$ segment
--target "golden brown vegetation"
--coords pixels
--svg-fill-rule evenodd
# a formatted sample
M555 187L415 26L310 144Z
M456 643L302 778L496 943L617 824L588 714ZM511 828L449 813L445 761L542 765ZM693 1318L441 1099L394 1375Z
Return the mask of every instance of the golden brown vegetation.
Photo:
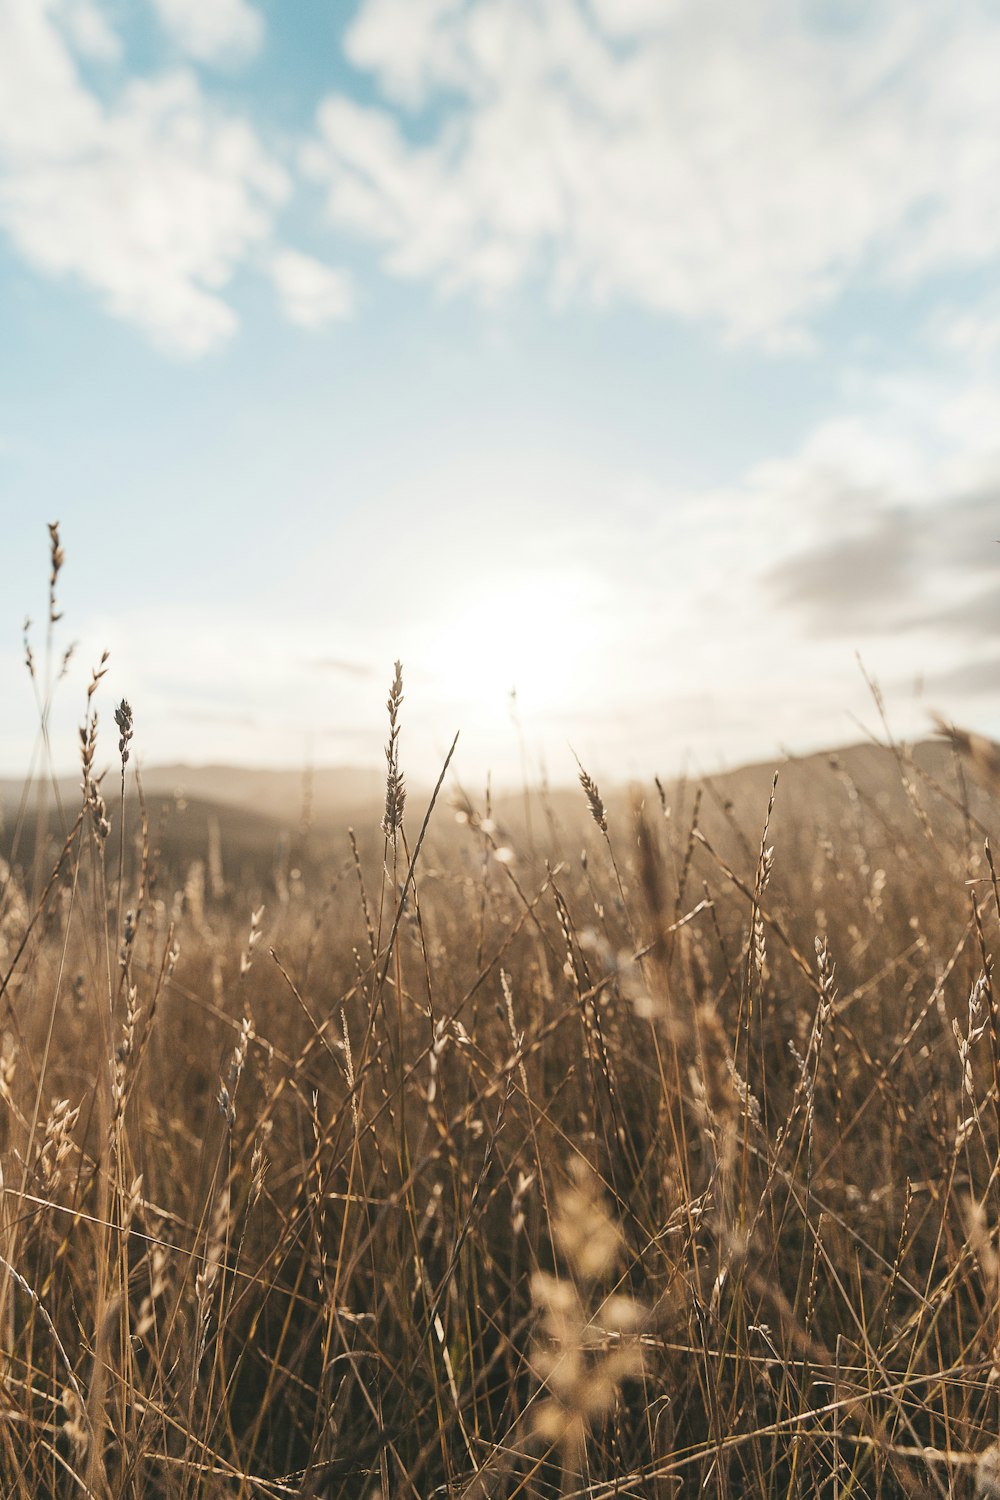
M0 1219L0 1488L5 1497L388 1497L963 1496L997 1494L1000 1343L1000 1040L991 956L998 937L998 888L987 850L992 788L969 791L958 763L880 751L896 778L895 797L853 778L847 763L802 769L790 810L767 784L737 809L711 784L605 796L585 771L575 820L540 793L529 800L530 821L444 787L425 822L428 798L403 793L402 676L391 686L387 800L354 835L301 829L276 865L227 880L224 839L164 855L167 830L131 782L142 717L119 703L113 773L98 781L100 665L86 699L81 806L10 822L0 880L2 1215ZM30 659L44 717L52 674ZM54 532L50 624L61 555Z

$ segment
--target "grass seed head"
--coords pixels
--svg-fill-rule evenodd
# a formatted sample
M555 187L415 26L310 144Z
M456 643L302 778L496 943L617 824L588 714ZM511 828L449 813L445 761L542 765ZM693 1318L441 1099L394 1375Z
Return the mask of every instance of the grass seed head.
M119 746L118 745L123 770L129 758L129 743L133 736L133 713L128 701L123 698L115 710L114 717L120 733Z
M401 662L396 660L393 680L387 701L390 731L385 751L387 766L385 808L381 828L386 837L395 842L402 825L406 793L405 782L399 768L399 712L403 699L402 669Z

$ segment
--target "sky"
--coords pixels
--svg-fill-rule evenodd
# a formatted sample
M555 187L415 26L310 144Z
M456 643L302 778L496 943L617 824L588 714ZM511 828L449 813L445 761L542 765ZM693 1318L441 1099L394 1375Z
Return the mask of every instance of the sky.
M90 667L111 652L99 700L104 723L121 695L134 705L136 753L148 763L375 764L394 659L404 662L403 769L431 778L456 729L464 777L572 779L575 752L600 780L727 766L856 740L878 721L864 676L878 680L895 733L925 734L931 709L992 735L1000 732L1000 2L968 0L340 0L0 0L0 678L0 775L26 771L38 731L21 630L29 616L36 658L44 657L49 522L59 520L64 553L55 652L78 643L51 717L52 756L71 768Z

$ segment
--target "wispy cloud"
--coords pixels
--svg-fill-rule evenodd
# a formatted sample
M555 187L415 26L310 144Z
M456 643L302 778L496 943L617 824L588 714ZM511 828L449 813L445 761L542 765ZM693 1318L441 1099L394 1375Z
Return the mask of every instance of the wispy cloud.
M489 298L532 276L543 276L556 299L625 300L692 320L708 320L734 338L795 346L808 338L809 320L858 274L901 285L933 272L992 263L1000 243L1000 16L978 0L905 7L884 0L854 11L852 25L822 26L819 12L780 0L740 8L720 0L685 2L553 0L543 8L524 0L365 0L345 42L349 59L372 75L387 102L366 108L341 93L325 100L306 166L326 186L331 222L380 245L388 271Z
M840 635L857 630L889 632L905 628L917 581L914 540L898 519L877 516L873 525L858 535L822 544L788 558L767 572L764 580L779 607L791 607L800 610L810 627L818 633Z
M244 729L257 727L257 717L249 712L243 712L219 710L208 710L200 707L190 708L179 705L176 710L178 717L189 723Z
M939 347L957 354L981 359L990 357L1000 350L1000 297L990 296L964 307L946 307L937 310L931 319L929 329L932 339Z
M276 252L270 261L270 270L284 313L290 322L306 328L320 327L332 321L341 321L350 316L355 305L352 281L348 273L295 250L287 249Z
M323 657L309 660L305 664L310 670L361 679L371 679L375 674L374 669L370 664L336 657Z
M1000 637L1000 557L995 568L995 581L992 587L975 593L970 597L959 597L957 601L929 615L919 622L923 626L949 631L976 644ZM968 586L968 580L957 573L953 577L957 589Z
M846 536L830 510L820 519L827 529L826 539L782 559L763 574L763 587L779 609L794 611L812 634L846 638L862 632L869 635L945 631L973 642L1000 634L1000 548L992 541L1000 506L1000 460L991 486L972 496L943 491L934 500L902 505L874 489L869 494L867 516L845 514Z
M1000 689L1000 657L960 664L947 670L934 673L923 682L924 691L927 696L939 694L948 696L977 697L996 694Z
M234 333L239 320L222 293L237 268L270 233L275 209L289 189L286 173L264 149L250 125L212 106L193 75L180 70L149 80L127 80L109 104L83 84L69 42L63 12L48 0L11 0L0 9L0 222L25 260L47 274L76 277L95 289L110 312L141 327L166 349L195 357L219 346ZM91 45L108 46L108 34L93 30L96 14L76 7L65 14L77 17L73 35L79 34L81 16L91 15Z
M56 12L73 46L82 56L101 63L116 63L122 55L121 42L104 13L94 0L57 0Z
M177 44L190 56L200 62L228 63L242 61L257 51L263 39L264 23L261 14L245 0L153 0L161 21Z

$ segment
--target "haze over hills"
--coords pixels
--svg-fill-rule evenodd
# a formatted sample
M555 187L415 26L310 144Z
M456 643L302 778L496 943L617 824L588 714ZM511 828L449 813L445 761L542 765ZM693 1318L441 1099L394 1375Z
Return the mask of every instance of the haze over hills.
M176 763L141 768L142 787L147 798L195 800L225 808L239 808L282 821L307 815L323 820L382 799L386 777L383 768L342 766L302 770ZM740 804L766 794L773 774L778 769L786 793L807 783L812 793L832 776L847 776L871 797L894 799L900 789L899 761L895 750L869 741L805 754L777 753L773 758L711 774L694 767L683 776L661 778L666 789L702 785L721 799ZM937 781L955 780L954 751L944 739L927 739L904 749L922 776ZM8 815L20 804L26 789L22 779L0 777L0 805ZM66 775L56 780L60 798L68 805L76 804L80 778ZM524 799L522 789L508 786L494 791L496 805L515 805ZM548 788L545 794L561 803L568 796L576 803L581 795L576 785ZM627 789L606 780L597 772L602 791L610 798ZM110 766L105 783L105 795L117 786L117 766ZM429 789L406 777L413 798L425 797ZM481 789L467 784L464 789L475 798ZM456 779L451 777L445 787L456 787ZM532 784L532 795L541 795L536 784Z
M195 800L228 808L239 808L283 820L300 819L307 804L327 817L384 795L384 773L376 768L330 767L310 771L236 767L223 765L194 766L178 763L141 769L142 786L147 797ZM0 805L8 815L20 804L25 783L12 777L0 779ZM79 795L79 777L59 777L56 784L63 802L74 805ZM105 791L118 776L114 765L109 771Z
M940 829L984 831L1000 827L992 797L944 740L926 740L904 752L869 743L753 764L715 775L696 774L662 781L663 798L671 818L680 823L690 820L696 790L700 788L700 826L732 852L756 849L775 770L780 777L770 836L780 840L809 840L830 829L873 819L905 836L925 817ZM203 850L211 828L232 860L268 861L279 846L302 852L307 829L312 856L319 857L353 824L362 843L377 840L384 796L384 771L374 768L338 767L310 772L176 764L142 769L143 792L151 815L177 852ZM499 837L526 853L545 819L568 835L567 850L574 847L587 820L587 803L578 785L525 792L508 788L494 794L491 805ZM23 783L0 779L0 812L5 826L0 847L9 854L16 825L21 822L20 848L33 845L35 790L26 798ZM637 794L656 805L660 796L651 782L639 788L609 783L597 777L615 836L627 836L630 804ZM436 836L455 826L451 804L466 794L480 812L485 808L484 788L447 781L433 825ZM79 783L68 776L58 782L58 802L66 812L59 818L54 794L48 798L47 826L50 834L78 807ZM410 784L408 821L412 827L422 816L431 790L425 786ZM119 782L112 768L103 787L113 812Z

